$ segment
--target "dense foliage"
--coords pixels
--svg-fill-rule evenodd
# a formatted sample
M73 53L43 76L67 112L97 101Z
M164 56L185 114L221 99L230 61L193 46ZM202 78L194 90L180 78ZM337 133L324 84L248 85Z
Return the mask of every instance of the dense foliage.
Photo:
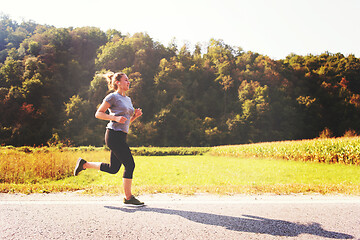
M282 60L276 61L266 56L232 47L220 40L210 40L206 49L198 44L193 51L185 45L181 48L172 43L167 47L143 33L125 36L116 30L102 31L95 27L72 28L59 28L28 22L18 23L2 15L0 22L0 144L17 146L26 145L66 144L75 146L86 145L103 146L103 136L106 122L94 118L95 110L107 93L107 85L101 74L110 71L124 71L131 79L131 88L129 94L135 106L143 109L144 115L132 125L129 141L132 146L204 146L294 139L315 138L325 129L340 137L349 129L360 132L360 60L353 55L345 56L340 53L302 56L291 54Z

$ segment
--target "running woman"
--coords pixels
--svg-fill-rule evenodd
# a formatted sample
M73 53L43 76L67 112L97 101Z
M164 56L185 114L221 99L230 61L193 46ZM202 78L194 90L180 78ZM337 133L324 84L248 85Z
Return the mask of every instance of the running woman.
M73 175L77 176L82 170L89 169L97 169L115 175L123 164L125 168L123 175L123 184L125 196L124 200L124 204L140 206L145 204L132 196L131 188L135 163L129 147L126 140L129 129L130 123L142 115L142 111L140 108L134 109L131 99L126 94L130 87L130 83L127 75L121 72L116 73L110 73L105 76L107 80L109 90L114 91L105 97L102 103L97 110L95 117L102 120L111 121L107 124L105 136L105 143L111 149L110 164L99 162L88 162L81 158L78 159ZM106 113L108 109L110 113Z

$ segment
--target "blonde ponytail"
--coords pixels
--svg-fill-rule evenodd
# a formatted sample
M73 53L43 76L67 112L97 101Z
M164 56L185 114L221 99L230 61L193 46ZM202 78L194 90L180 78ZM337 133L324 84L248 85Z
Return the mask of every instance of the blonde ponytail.
M116 81L120 81L121 79L125 74L121 72L113 73L114 72L109 72L103 75L107 81L108 85L108 89L111 91L117 91L118 87L118 84L117 86Z
M108 89L111 90L116 90L117 86L115 85L114 87L113 78L114 74L113 72L109 72L105 74L103 74L103 76L106 80L108 84Z

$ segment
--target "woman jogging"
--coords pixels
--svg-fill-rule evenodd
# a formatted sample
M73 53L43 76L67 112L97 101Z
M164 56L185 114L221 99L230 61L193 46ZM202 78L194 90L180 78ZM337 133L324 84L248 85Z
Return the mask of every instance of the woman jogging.
M81 158L78 159L73 175L77 176L80 171L90 168L100 170L112 174L116 174L123 163L125 169L123 175L123 184L125 196L123 204L136 205L140 206L145 204L134 197L131 192L131 188L134 168L135 168L135 163L128 145L126 141L127 134L129 130L130 123L142 115L142 111L140 108L134 109L130 98L125 94L129 89L130 84L126 74L119 72L117 73L111 73L106 75L108 83L109 90L114 91L107 95L98 109L95 115L96 118L104 120L110 120L106 127L105 140L106 145L110 148L111 152L110 159L110 164L98 162L88 162ZM105 112L109 109L109 114Z

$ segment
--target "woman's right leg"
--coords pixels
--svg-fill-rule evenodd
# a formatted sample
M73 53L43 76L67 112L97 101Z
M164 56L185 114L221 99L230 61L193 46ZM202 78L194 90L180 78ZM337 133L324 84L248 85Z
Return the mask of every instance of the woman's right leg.
M119 140L115 132L112 131L107 129L105 135L105 142L107 146L111 149L110 158L110 165L109 163L95 162L87 162L83 164L83 168L86 169L94 169L103 171L112 174L116 174L119 170L121 166L121 161L118 156L114 153L118 151L117 150L119 144Z
M112 149L111 151L110 158L110 164L108 163L100 163L99 170L112 174L116 174L119 170L121 166L121 162L119 158Z
M86 169L94 169L99 170L112 174L116 174L119 170L121 166L121 162L120 161L112 151L111 152L110 164L106 163L98 162L87 162L84 160L82 160L86 162L79 167L82 169L78 170L75 169L76 174L75 172L75 177L78 173L79 172ZM78 168L78 167L79 166L75 167Z
M86 162L85 164L84 162L83 168L86 169L93 169L100 170L101 162Z

